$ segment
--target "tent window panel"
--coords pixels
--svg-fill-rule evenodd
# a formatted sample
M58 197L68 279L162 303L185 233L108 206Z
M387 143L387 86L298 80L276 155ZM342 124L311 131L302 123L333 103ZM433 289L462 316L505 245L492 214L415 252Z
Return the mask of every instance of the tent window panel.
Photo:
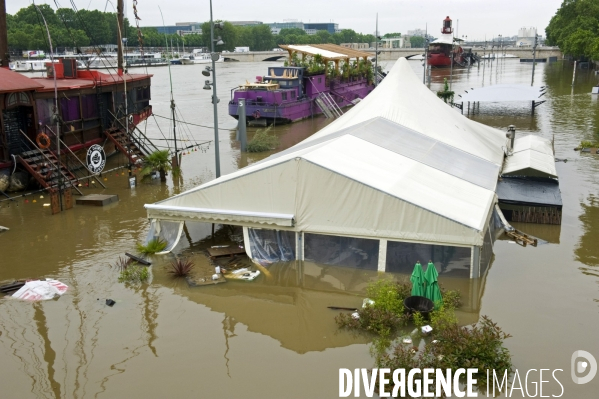
M439 273L448 273L469 276L471 252L470 247L459 247L392 241L388 241L387 248L386 271L396 273L411 274L415 264L419 260L424 266L430 259L435 265Z
M272 230L266 229L254 229L248 228L248 233L250 244L250 248L252 256L252 260L264 266L279 262L286 262L295 260L295 232L289 231Z
M378 264L379 240L323 235L306 233L304 236L304 259L316 263L351 267L372 270L377 270Z

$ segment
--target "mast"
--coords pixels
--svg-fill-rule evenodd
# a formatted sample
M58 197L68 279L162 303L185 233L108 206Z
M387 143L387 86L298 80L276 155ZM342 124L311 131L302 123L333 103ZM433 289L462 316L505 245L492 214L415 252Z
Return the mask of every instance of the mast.
M376 15L375 40L375 66L374 81L375 87L378 86L378 44L379 40L378 23L378 12Z
M5 0L0 0L0 67L9 69L9 64L10 58L8 50L7 31L6 13L6 9Z
M122 77L123 71L123 32L124 20L123 16L124 10L124 0L118 0L117 7L117 20L118 26L117 61L117 65L118 75Z

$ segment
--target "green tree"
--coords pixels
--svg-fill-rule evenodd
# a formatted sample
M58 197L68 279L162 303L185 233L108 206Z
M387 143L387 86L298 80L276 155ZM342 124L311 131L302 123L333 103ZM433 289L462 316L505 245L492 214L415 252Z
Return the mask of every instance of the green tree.
M215 46L215 49L217 52L222 50L233 51L237 44L237 35L238 31L234 25L229 22L225 21L214 21L222 26L220 29L215 29L214 34L215 40L220 36L224 42L224 45ZM206 22L202 24L202 37L205 44L210 50L211 46L210 42L211 38L210 22Z
M390 38L401 37L401 33L388 33L384 35L383 34L383 38Z
M425 38L420 36L414 36L410 37L410 43L412 48L423 48L425 43Z
M588 57L597 60L599 59L599 3L595 0L564 0L561 6L551 20L546 29L547 44L556 45L565 53L577 57Z

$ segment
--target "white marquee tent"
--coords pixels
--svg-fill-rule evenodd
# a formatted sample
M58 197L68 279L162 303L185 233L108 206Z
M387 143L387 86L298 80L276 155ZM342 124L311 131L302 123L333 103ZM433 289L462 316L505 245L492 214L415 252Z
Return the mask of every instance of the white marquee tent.
M445 248L443 255L467 252L465 271L472 277L478 277L481 263L490 257L490 225L496 200L495 189L504 157L505 133L470 120L451 109L419 81L404 58L398 61L385 79L370 95L341 117L314 135L293 147L259 162L158 203L146 205L149 218L166 221L187 220L243 226L248 255L256 259L257 243L251 238L258 232L266 230L283 232L292 244L294 258L306 259L323 237L340 237L336 248L345 245L364 258L374 258L377 270L391 270L392 257L404 254L413 266L416 250ZM345 255L338 255L335 261L341 265Z

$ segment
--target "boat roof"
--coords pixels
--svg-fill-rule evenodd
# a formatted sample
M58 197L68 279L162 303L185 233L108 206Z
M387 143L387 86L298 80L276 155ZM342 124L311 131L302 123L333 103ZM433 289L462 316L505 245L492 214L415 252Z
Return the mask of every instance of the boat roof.
M88 88L92 88L100 86L108 86L128 82L139 81L153 76L154 75L138 74L125 74L121 77L115 73L108 74L97 71L85 70L80 70L78 73L78 78L74 79L67 78L63 79L61 78L56 80L58 90L66 90ZM39 84L41 87L36 88L36 91L41 92L54 91L54 79L50 78L32 78L32 80Z
M442 34L441 36L429 44L447 44L452 45L453 43L453 35L451 34Z
M0 68L0 93L19 92L23 91L36 90L41 88L44 86L34 80L19 73L4 68Z
M350 58L366 58L372 55L367 52L355 50L345 47L333 44L312 44L310 45L280 45L279 47L288 51L311 55L320 55L327 60L338 60Z

